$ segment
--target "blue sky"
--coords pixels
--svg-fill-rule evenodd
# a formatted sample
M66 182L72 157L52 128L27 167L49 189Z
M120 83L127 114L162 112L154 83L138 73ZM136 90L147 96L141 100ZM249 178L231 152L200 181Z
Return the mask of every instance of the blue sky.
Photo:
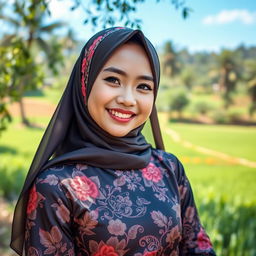
M156 0L145 0L145 2L137 4L137 12L133 15L142 19L142 30L155 46L161 48L164 43L169 40L173 41L177 49L185 47L192 51L218 51L223 48L234 48L241 44L248 46L256 45L256 0L187 0L186 5L193 9L191 15L185 20L182 18L181 11L175 9L170 0L161 0L158 4ZM62 20L67 22L71 26L75 32L76 36L79 40L85 41L101 28L93 29L91 25L84 25L83 22L85 18L85 12L80 8L74 11L69 10L75 0L50 0L50 6L51 14L50 21ZM6 26L0 20L0 25L1 29L0 34L4 32L8 32L10 28ZM123 24L119 23L118 26Z
M161 47L165 41L172 40L177 48L187 47L190 51L205 50L212 50L217 51L223 48L233 48L243 43L248 46L256 45L256 0L250 0L187 0L186 4L194 10L188 19L184 20L181 15L181 12L174 9L173 5L170 4L171 0L163 0L158 3L154 0L146 0L145 3L138 4L136 15L142 19L142 29L146 35L156 47ZM73 12L69 11L70 2L65 1L53 0L51 4L52 19L66 19L76 33L77 39L86 40L96 32L91 26L83 25L84 16L84 12L80 10Z

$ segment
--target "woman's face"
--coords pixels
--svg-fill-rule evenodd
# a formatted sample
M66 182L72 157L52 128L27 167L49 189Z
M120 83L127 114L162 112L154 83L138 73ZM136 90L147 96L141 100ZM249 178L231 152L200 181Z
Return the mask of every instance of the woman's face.
M128 43L117 48L105 64L99 73L92 87L88 101L88 109L91 116L98 125L104 130L113 136L120 137L127 135L132 130L144 123L148 118L152 109L154 98L154 85L152 72L149 60L145 51L141 46L135 43Z

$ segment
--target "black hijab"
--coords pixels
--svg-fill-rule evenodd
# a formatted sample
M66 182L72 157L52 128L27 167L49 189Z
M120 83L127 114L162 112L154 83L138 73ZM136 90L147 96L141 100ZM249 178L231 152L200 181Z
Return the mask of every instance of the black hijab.
M155 99L158 87L160 70L158 56L153 46L140 30L133 30L128 28L118 27L103 30L92 37L83 48L79 57L75 64L68 83L63 95L47 128L35 155L19 198L15 209L12 230L11 247L20 255L22 255L26 220L26 210L29 193L29 189L39 172L45 169L58 164L75 163L83 163L101 168L124 169L134 169L143 168L147 166L150 160L151 154L151 145L147 143L141 132L143 125L133 130L123 137L116 137L109 134L100 128L94 121L89 114L87 107L87 101L93 84L98 74L103 66L116 48L131 40L137 42L144 47L149 59L153 74L155 86ZM154 105L150 118L155 142L157 148L163 149L163 144L157 118L156 110Z

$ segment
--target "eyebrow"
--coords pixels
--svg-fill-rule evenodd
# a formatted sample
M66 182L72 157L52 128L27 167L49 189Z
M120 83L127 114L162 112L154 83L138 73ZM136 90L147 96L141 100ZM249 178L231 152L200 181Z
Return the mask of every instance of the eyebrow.
M115 67L109 67L105 69L104 68L103 72L113 72L127 77L127 73L124 71ZM137 78L141 80L145 80L154 82L154 78L152 76L146 75L141 75L137 77Z

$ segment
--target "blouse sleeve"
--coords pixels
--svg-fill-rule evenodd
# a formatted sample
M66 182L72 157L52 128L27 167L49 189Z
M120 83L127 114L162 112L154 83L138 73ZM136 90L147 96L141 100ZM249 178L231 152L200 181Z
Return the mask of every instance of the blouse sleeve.
M216 255L214 251L210 240L204 229L201 225L197 210L193 196L193 194L188 178L187 179L182 163L178 162L176 172L177 178L181 203L181 210L182 232L182 240L180 244L180 249L181 255L187 255L191 256L196 255Z
M46 177L41 175L37 179L30 190L29 199L27 207L27 214L25 238L25 255L29 256L40 255L52 255L75 256L73 239L72 237L70 203L66 197L62 187L58 179L55 175L47 175Z

